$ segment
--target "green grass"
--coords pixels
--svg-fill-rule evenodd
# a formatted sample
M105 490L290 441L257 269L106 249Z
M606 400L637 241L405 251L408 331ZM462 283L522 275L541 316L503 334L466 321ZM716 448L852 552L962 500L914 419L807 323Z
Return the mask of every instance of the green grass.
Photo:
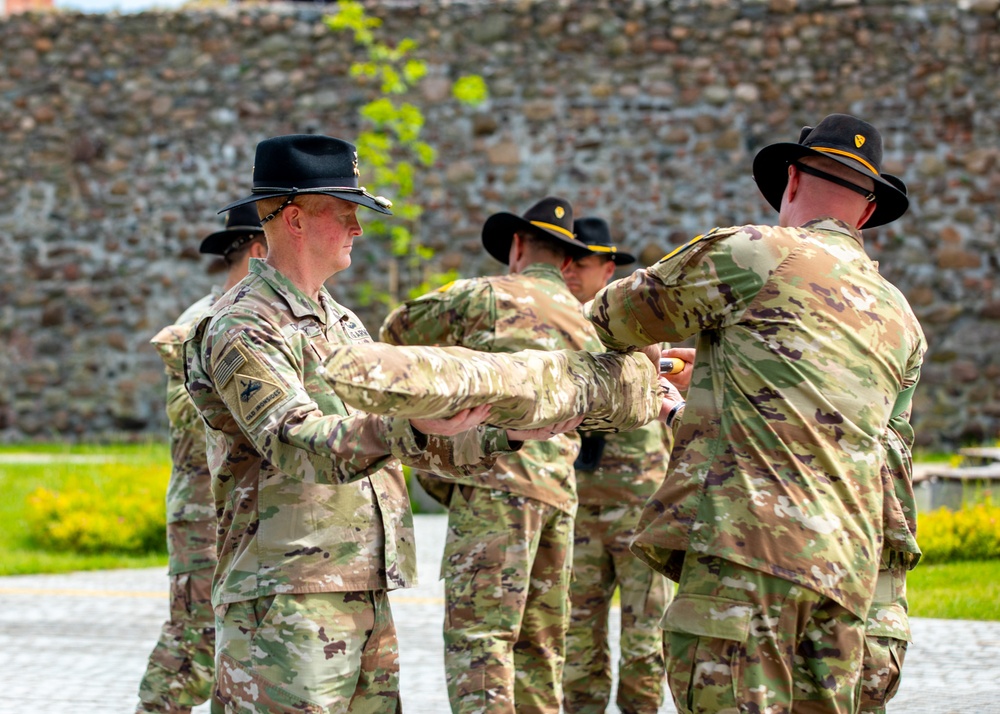
M950 452L944 452L930 451L920 448L916 448L913 454L913 461L923 463L945 463L954 461L958 456Z
M146 567L166 564L166 555L162 553L143 555L100 554L86 555L69 552L52 552L39 547L29 540L26 516L26 499L29 494L40 487L56 490L77 487L90 483L100 488L102 484L102 463L93 461L73 462L74 457L107 457L118 463L160 465L169 464L169 450L167 444L158 443L89 445L41 444L0 446L0 530L0 575L65 572L83 570ZM54 457L47 463L14 463L10 461L11 454L34 454Z
M907 596L909 603L909 614L914 617L979 620L1000 620L1000 610L996 607L1000 599L1000 560L989 560L930 565L919 564L907 577Z

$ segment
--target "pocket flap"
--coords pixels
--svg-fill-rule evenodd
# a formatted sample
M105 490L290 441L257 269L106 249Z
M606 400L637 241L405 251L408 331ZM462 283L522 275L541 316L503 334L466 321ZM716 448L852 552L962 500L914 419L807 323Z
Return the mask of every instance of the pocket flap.
M912 641L907 612L902 606L896 603L874 605L866 618L865 634L869 636L894 638L899 640Z
M667 631L687 633L693 635L745 642L748 638L752 611L750 605L745 602L726 598L695 595L679 594L669 606L660 623L661 628Z

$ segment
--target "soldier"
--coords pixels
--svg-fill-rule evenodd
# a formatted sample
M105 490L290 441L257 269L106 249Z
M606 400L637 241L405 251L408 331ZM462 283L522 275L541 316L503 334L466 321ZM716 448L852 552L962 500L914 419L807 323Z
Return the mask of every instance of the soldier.
M497 454L509 451L512 438L551 436L552 429L523 434L476 426L488 415L488 406L462 411L450 419L398 419L349 410L323 382L320 365L335 345L371 341L358 317L333 300L323 283L350 265L353 241L363 233L355 213L360 205L388 215L390 202L359 186L357 153L351 143L320 135L289 135L263 140L256 148L252 193L222 210L255 202L268 243L267 261L251 260L249 275L215 304L185 342L186 387L207 425L208 448L219 527L219 549L212 596L216 617L216 694L228 712L399 712L397 640L386 591L413 583L415 570L412 518L400 461L421 468L467 474L490 467Z
M665 635L658 625L674 592L672 584L628 551L642 506L660 484L666 472L669 433L662 422L655 421L642 428L623 432L582 434L581 452L575 464L579 505L575 519L570 623L566 638L566 663L563 678L563 710L575 714L603 714L609 705L612 684L608 621L614 591L619 588L621 607L621 658L618 669L617 707L625 714L656 713L663 702L665 673ZM571 261L562 271L569 289L582 304L588 302L611 279L616 267L633 264L636 258L613 244L607 222L600 218L592 217L577 219L573 232L590 247L591 254Z
M572 547L572 520L577 498L572 465L580 446L576 434L527 445L518 453L500 457L485 479L467 480L443 492L430 483L428 489L448 505L448 533L442 565L446 603L444 631L446 677L453 712L559 712ZM490 216L482 229L482 242L489 254L510 267L508 275L461 280L402 305L387 317L381 331L381 340L398 345L456 345L487 352L514 352L520 350L601 349L559 270L571 259L590 252L573 234L572 208L567 200L548 196L519 216L504 212Z
M605 345L618 350L697 335L697 355L686 404L676 401L670 419L679 425L667 477L643 511L632 551L681 585L662 622L668 633L668 682L679 711L795 711L852 712L858 710L866 615L873 600L883 536L882 438L892 417L900 415L919 374L926 341L902 293L882 277L864 251L860 228L882 225L902 216L909 204L901 180L880 172L882 141L876 128L850 115L832 115L802 132L798 142L765 146L754 159L753 175L766 200L779 211L779 226L745 226L714 230L680 247L651 268L609 286L595 297L590 314Z
M885 459L881 469L884 492L884 537L881 564L874 598L866 619L865 653L862 676L861 706L859 710L865 714L885 714L887 702L897 694L908 644L911 640L906 595L906 573L919 562L920 551L916 541L916 507L912 484L912 469L911 450L914 435L908 421L910 411L908 401L904 400L899 413L893 416L883 440Z
M193 323L200 319L224 292L247 275L249 259L266 256L266 244L256 211L249 205L229 211L224 228L205 237L200 246L200 253L220 256L226 266L226 281L221 291L215 290L188 308L173 324L160 331L151 341L164 360L167 376L167 413L169 422L172 469L167 491L167 522L168 574L170 578L170 619L164 623L160 637L150 657L146 672L140 683L138 712L186 712L211 697L214 674L215 623L211 603L211 583L216 561L216 515L206 454L204 426L184 386L182 345Z

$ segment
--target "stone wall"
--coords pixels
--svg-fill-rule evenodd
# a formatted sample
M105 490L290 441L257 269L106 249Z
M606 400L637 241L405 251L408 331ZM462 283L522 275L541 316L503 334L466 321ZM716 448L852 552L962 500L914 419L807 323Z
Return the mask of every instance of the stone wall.
M370 6L391 37L417 38L431 73L411 98L427 115L426 139L439 150L437 165L419 177L417 200L427 208L418 230L439 253L435 269L458 268L465 276L502 270L480 250L479 231L486 216L498 210L522 211L545 193L570 197L579 213L609 217L617 239L648 262L713 225L774 220L748 175L753 154L766 143L796 139L800 127L836 110L859 114L884 130L887 169L908 183L913 208L896 224L866 232L866 242L887 276L903 288L922 320L932 348L915 405L920 443L936 446L997 437L1000 424L1000 304L997 193L1000 188L1000 39L997 0L922 2L918 0L720 0L520 2L379 3ZM116 434L163 435L162 374L148 339L217 281L196 251L200 238L218 225L215 209L247 191L255 142L269 135L314 131L350 138L359 131L355 109L373 94L347 75L355 47L323 26L320 5L230 6L221 10L129 15L31 14L0 19L0 424L2 438L94 438ZM385 240L370 235L355 243L354 265L331 289L348 304L357 304L362 283L385 284ZM449 82L466 72L484 75L493 96L485 106L471 109L450 99ZM373 331L386 310L375 304L359 311Z

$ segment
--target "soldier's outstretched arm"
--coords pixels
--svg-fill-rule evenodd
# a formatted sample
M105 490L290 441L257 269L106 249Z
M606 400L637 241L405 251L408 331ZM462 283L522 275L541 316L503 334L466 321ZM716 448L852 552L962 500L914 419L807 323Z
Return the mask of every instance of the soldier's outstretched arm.
M249 324L244 320L220 321L209 332L203 324L188 344L188 389L211 430L241 429L262 455L289 474L299 474L321 483L344 483L364 477L384 467L393 457L420 468L448 469L457 458L463 471L488 469L498 455L510 449L504 433L478 426L456 442L455 437L424 437L415 432L408 419L353 412L333 393L320 405L306 389L292 355L286 354L287 344L273 325L259 320Z
M514 353L487 353L456 346L395 346L382 343L344 345L333 349L324 365L324 377L336 394L350 406L374 413L413 418L445 418L470 407L491 404L490 425L521 430L534 430L583 415L585 429L607 431L636 429L654 419L659 409L659 388L653 363L643 355L562 350L525 350Z
M601 340L609 349L623 351L662 342L679 342L704 330L721 327L736 321L764 283L766 273L780 256L753 255L758 243L748 244L744 234L761 228L750 226L715 231L695 239L666 256L648 269L638 270L630 276L613 282L603 289L585 307L585 313L593 323Z

